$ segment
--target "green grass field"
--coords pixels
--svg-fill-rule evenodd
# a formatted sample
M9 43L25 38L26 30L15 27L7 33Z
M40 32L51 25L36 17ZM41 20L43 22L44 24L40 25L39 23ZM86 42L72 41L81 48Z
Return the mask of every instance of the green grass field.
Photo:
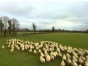
M63 45L66 46L72 46L73 47L87 49L88 51L88 34L84 33L49 33L47 34L39 34L26 36L22 36L18 35L20 36L16 36L10 37L12 36L8 37L0 37L0 47L1 48L2 45L6 45L5 46L5 49L3 50L0 49L0 61L0 66L60 66L61 58L56 58L55 60L48 63L48 62L44 64L41 64L39 60L39 55L35 55L31 53L31 54L27 52L15 51L14 51L12 55L9 50L10 49L8 49L6 44L5 44L6 42L6 40L12 38L16 38L24 40L24 41L27 40L35 42L44 41L51 41L58 42L58 43Z

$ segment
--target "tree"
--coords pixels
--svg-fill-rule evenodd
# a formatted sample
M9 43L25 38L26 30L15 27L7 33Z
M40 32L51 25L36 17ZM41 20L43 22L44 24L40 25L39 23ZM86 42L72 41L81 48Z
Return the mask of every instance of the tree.
M36 26L33 22L32 27L33 25L33 31L35 35L36 27Z
M9 28L8 26L9 35L11 35L11 31L12 25L11 20L8 20L8 22Z
M2 20L0 20L0 25L1 35L2 35L4 24L3 25Z
M12 21L12 27L13 35L16 35L17 33L17 29L19 28L19 24L18 20L13 18L11 21Z
M55 27L53 25L52 30L53 33L55 31Z
M7 31L8 27L7 29L8 23L9 18L7 16L3 16L2 21L4 25L4 29L3 32L5 37L7 35Z

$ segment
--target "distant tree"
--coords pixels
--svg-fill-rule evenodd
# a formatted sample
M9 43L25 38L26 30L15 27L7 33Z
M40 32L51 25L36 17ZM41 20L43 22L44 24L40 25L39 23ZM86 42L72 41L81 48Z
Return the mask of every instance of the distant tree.
M36 27L36 26L33 22L32 27L33 25L33 31L35 35Z
M3 25L2 20L0 20L0 26L1 36L3 32L4 23Z
M52 32L55 32L55 27L53 25L52 30Z
M5 37L7 35L7 31L8 27L7 29L8 23L9 18L7 16L3 16L2 20L4 25L3 33Z
M6 16L2 16L4 17L0 17L0 26L1 36L3 32L4 37L5 36L9 33L10 36L12 34L15 35L17 34L17 30L19 30L19 25L20 25L18 21L19 20L12 18L14 19L10 19ZM8 33L7 32L8 30Z
M19 28L19 24L18 20L13 18L12 20L11 18L12 24L12 29L13 35L17 35L17 29Z
M16 35L15 24L14 23L12 24L13 30L13 35Z
M8 22L9 28L8 26L9 35L11 35L11 31L12 25L11 20L8 20Z

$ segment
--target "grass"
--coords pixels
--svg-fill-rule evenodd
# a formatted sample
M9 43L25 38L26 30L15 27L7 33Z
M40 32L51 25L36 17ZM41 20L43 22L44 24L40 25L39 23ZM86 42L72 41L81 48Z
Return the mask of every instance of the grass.
M63 45L66 46L72 46L73 47L87 49L88 51L88 34L84 33L49 33L47 34L40 34L25 36L19 36L21 35L10 37L12 36L8 37L0 37L0 47L3 45L5 45L6 48L3 50L0 49L0 66L60 66L61 58L58 58L53 61L52 61L49 63L41 64L39 60L39 55L35 55L31 53L31 54L27 52L16 51L15 50L13 54L10 54L10 52L6 45L5 44L7 39L14 38L16 38L24 40L24 41L27 40L35 42L44 41L48 41L46 40L51 41L58 42L58 43Z

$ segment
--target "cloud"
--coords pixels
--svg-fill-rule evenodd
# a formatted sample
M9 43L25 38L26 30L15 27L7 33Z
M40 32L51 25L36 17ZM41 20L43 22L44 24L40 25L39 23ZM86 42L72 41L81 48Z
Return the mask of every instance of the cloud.
M22 28L27 28L32 29L32 25L30 24L35 23L37 25L37 29L51 29L52 26L55 26L56 29L60 29L59 28L63 29L76 30L74 29L79 30L84 30L88 29L88 25L87 27L88 21L88 2L84 1L79 1L81 2L75 1L71 1L73 2L69 1L64 2L62 1L57 2L55 1L56 2L52 1L54 2L42 1L44 2L40 1L36 1L38 2L34 1L29 2L23 1L24 2L19 1L15 1L15 2L10 1L8 2L0 2L0 16L8 16L10 18L17 18L21 25L19 26Z
M17 16L22 17L26 17L30 14L33 9L34 8L29 5L26 5L26 3L23 4L23 3L20 4L16 2L17 3L10 2L6 2L4 5L4 3L0 5L1 11L2 12L5 14L3 15L7 14L5 15L13 16L14 14L15 18Z

